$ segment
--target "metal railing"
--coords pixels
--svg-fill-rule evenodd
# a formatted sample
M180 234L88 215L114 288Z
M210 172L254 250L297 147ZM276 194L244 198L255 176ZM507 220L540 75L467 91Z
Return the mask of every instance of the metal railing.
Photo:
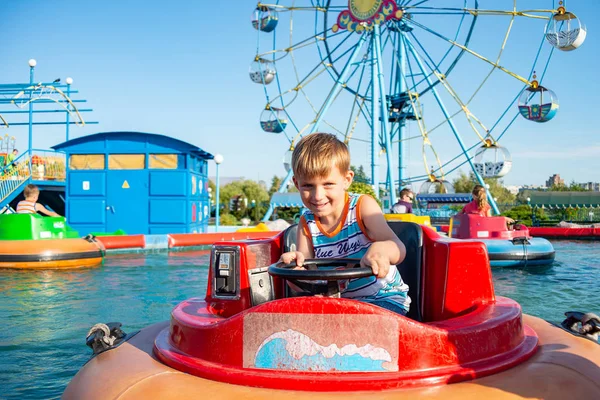
M66 179L65 154L52 151L42 150L32 150L31 153L27 151L6 165L0 167L0 205L13 193L18 190L22 190L23 185L31 180L42 181L53 181L64 182Z
M31 165L32 180L44 181L43 180L64 182L66 179L66 157L64 153L44 150L33 150L32 155L29 161Z
M0 204L14 192L21 189L21 186L31 178L31 171L30 164L27 162L28 158L28 151L7 165L0 169Z

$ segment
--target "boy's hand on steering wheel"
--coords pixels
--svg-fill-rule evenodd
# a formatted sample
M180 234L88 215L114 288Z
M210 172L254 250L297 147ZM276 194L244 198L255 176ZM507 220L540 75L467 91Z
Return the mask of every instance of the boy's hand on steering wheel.
M282 254L279 261L289 265L292 261L296 261L296 265L300 268L303 264L305 259L304 255L300 252L296 251L290 251L292 252L287 252Z
M379 249L379 243L376 242L371 244L365 255L361 259L360 263L362 267L370 267L375 275L379 278L387 276L390 267L390 263L388 255Z

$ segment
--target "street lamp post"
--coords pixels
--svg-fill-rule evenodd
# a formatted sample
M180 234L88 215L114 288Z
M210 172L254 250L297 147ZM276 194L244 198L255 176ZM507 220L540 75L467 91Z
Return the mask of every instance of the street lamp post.
M66 124L66 141L70 140L69 139L70 118L70 105L71 104L67 103ZM67 90L67 97L71 98L70 97L71 91L71 86L73 82L73 80L70 76L66 78Z
M29 101L28 107L29 115L28 128L29 150L29 154L31 154L32 144L33 108L33 102L34 101ZM30 87L33 87L34 77L34 69L38 62L34 59L29 59L28 63L30 67ZM29 99L31 100L32 92L30 89L29 94Z
M531 220L532 226L534 225L535 221L535 214L530 202L531 202L531 198L529 197L527 197L526 200L531 212Z
M214 161L216 165L216 200L215 223L215 232L218 232L219 226L220 207L219 190L220 183L219 180L219 167L221 163L222 163L224 159L222 155L217 153L214 157Z
M256 200L252 199L251 204L252 202L252 206L254 209L254 219L257 223L258 222L257 215L256 204Z

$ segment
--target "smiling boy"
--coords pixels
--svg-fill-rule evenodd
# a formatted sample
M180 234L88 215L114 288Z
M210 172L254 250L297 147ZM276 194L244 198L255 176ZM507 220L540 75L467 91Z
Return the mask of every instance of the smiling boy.
M372 197L347 192L355 174L350 168L350 156L347 146L333 135L324 133L314 133L303 138L294 149L292 157L293 180L300 193L303 204L308 210L301 216L296 251L284 253L281 257L282 262L289 263L295 260L300 267L306 258L361 258L360 265L372 268L374 276L352 280L341 296L371 303L404 315L409 309L408 287L403 281L395 265L403 261L406 253L405 246L389 227L377 202Z

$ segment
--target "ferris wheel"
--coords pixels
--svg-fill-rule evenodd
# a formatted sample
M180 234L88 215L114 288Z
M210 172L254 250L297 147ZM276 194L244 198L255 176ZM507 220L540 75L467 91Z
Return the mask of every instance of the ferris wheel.
M502 177L513 167L510 152L499 142L518 118L545 124L556 115L559 107L558 97L544 82L553 50L569 51L578 48L586 38L585 26L561 1L537 0L522 2L514 0L291 0L258 4L252 15L252 24L257 32L257 50L249 69L250 80L263 87L265 98L260 117L260 126L263 132L281 137L283 162L287 174L279 191L285 191L291 175L291 154L300 137L319 131L335 133L350 147L354 164L361 158L369 165L372 186L377 194L383 186L393 204L396 200L396 189L418 183L420 192L453 192L445 176L467 164L482 185L484 177ZM494 199L489 198L493 209L498 213ZM416 161L422 165L417 172ZM264 219L270 218L271 208Z

